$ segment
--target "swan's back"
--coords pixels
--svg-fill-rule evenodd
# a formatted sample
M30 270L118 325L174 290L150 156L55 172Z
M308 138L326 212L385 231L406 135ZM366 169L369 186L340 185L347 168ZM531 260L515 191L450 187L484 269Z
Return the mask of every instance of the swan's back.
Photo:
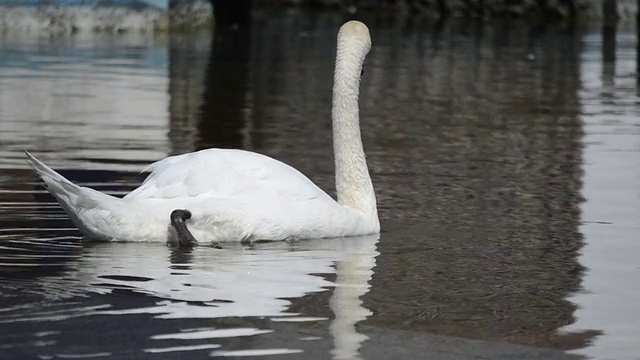
M136 200L153 199L194 198L228 199L239 198L265 198L276 197L282 200L295 200L299 201L328 196L309 179L291 166L267 156L247 151L230 149L208 149L192 153L169 157L152 164L146 170L152 170L150 174L141 186L126 196L125 199Z

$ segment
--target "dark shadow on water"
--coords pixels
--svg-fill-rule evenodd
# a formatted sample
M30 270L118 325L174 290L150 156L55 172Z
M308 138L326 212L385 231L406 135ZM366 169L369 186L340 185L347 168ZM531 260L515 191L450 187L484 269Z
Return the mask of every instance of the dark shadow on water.
M170 112L170 135L174 154L214 147L225 148L247 148L247 96L250 78L250 60L252 45L252 33L251 22L244 22L238 25L219 26L209 32L205 31L184 34L180 33L170 34L170 67L169 71L171 99Z
M198 131L198 126L202 104L202 100L206 84L206 71L211 49L213 33L208 30L190 34L174 33L169 34L169 91L170 95L169 110L169 132L168 136L171 144L171 154L178 154L195 151L197 146L199 136Z
M250 69L249 68L252 44L251 29L247 24L232 28L216 28L212 39L210 56L204 81L205 83L204 100L200 108L200 118L198 124L198 141L195 148L200 149L213 147L232 148L243 148L244 144L245 112Z
M636 95L640 97L640 41L638 41L636 45ZM640 11L639 11L636 16L636 38L640 40Z
M613 86L614 82L616 65L616 25L611 26L603 26L602 31L602 36L603 42L602 51L603 65L602 69L603 83L608 86Z
M403 67L411 68L417 59L383 67L388 71L380 87L386 89L389 97L407 89L426 96L424 104L442 99L444 106L422 106L418 100L404 111L396 108L393 120L382 120L406 130L410 134L394 151L415 151L421 161L414 164L400 185L396 183L390 202L406 201L401 212L395 203L390 212L382 211L385 234L382 239L380 260L371 291L366 297L374 313L382 315L371 317L369 322L449 334L567 348L583 347L590 338L572 339L556 336L556 329L571 322L575 306L564 299L579 289L582 269L576 258L583 243L578 229L581 179L581 144L582 130L576 93L580 86L578 67L578 39L558 29L537 29L532 33L506 25L509 31L500 30L500 26L488 29L480 47L494 50L474 65L460 53L466 48L449 46L441 56L426 60L426 68L451 67L437 83L413 81L403 85L399 80ZM385 175L374 182L383 193L389 190L385 185ZM537 39L534 48L526 46L532 35ZM456 37L455 27L451 24L449 36ZM540 54L532 59L528 52L533 50ZM424 126L415 126L423 115ZM387 161L396 156L387 150Z

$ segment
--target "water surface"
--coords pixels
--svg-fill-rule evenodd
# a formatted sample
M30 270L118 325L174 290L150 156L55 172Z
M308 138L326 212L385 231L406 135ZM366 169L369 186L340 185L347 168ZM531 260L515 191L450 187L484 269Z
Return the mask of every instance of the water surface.
M0 80L0 347L10 357L97 357L202 355L343 358L366 357L381 338L375 334L406 331L557 349L600 359L635 359L638 352L638 267L640 215L640 128L633 29L619 31L616 62L603 62L600 31L504 23L486 24L367 18L375 45L366 63L362 87L362 133L377 194L383 230L379 237L225 246L222 251L202 246L191 251L172 250L161 244L82 244L80 234L27 168L22 150L27 149L74 181L119 196L141 182L143 165L166 156L216 146L248 149L271 155L298 168L328 192L333 193L330 120L330 95L336 30L344 19L332 14L273 13L260 10L249 29L156 36L79 34L62 38L9 32L1 36Z

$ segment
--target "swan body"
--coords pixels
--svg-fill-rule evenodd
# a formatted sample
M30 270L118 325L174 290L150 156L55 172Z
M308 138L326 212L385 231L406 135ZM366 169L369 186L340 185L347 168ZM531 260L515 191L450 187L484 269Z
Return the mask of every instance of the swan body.
M358 107L359 82L364 59L370 48L370 38L367 26L357 21L349 21L339 31L333 94L332 114L337 201L324 192L309 179L291 166L267 156L243 150L211 149L169 157L152 164L146 169L152 171L141 186L121 199L72 183L27 152L28 161L44 182L47 188L86 237L111 241L177 241L175 232L170 225L170 214L177 209L186 209L192 216L184 222L198 242L211 242L296 239L358 236L378 233L380 228L377 212L375 195L366 162L360 134Z

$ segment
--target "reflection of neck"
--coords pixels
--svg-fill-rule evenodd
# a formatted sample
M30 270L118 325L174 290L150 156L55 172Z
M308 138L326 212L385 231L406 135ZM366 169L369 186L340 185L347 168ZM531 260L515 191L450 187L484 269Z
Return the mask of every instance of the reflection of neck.
M357 359L361 344L369 338L365 335L358 333L355 327L357 323L366 319L372 312L363 306L360 297L367 293L370 287L368 283L372 277L375 264L375 257L379 254L376 250L376 241L364 241L358 242L359 239L349 239L354 241L355 247L347 251L347 255L337 263L336 272L337 277L334 292L328 304L335 316L329 328L334 341L334 347L332 354L334 359Z

